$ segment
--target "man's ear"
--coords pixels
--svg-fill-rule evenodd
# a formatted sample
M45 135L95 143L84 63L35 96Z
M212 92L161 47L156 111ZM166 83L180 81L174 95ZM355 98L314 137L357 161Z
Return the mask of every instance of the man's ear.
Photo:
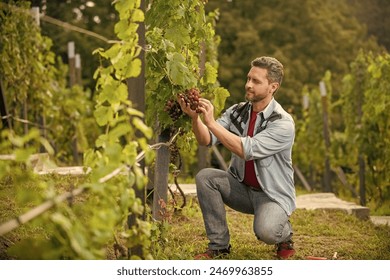
M279 83L275 82L271 84L271 87L274 95L275 91L276 92L279 87Z

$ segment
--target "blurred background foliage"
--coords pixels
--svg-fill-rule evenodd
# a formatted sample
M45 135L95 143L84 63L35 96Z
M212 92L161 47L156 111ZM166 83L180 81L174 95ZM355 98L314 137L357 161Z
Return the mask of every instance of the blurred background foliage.
M208 3L209 9L218 9L220 14L216 31L221 37L221 44L219 50L220 71L219 78L221 84L229 90L234 98L229 99L230 104L242 100L244 84L250 61L257 56L266 55L277 57L285 66L285 79L277 97L280 102L293 113L299 114L302 100L301 90L305 86L310 88L317 87L326 70L331 70L336 90L334 98L338 98L342 75L348 72L348 66L355 58L360 48L380 52L381 48L374 37L379 31L377 29L389 28L382 25L375 28L374 18L370 19L365 17L368 5L373 10L377 7L381 7L384 1L310 0L285 1L277 0L249 1L251 0L237 1L216 0ZM369 30L366 25L372 26Z

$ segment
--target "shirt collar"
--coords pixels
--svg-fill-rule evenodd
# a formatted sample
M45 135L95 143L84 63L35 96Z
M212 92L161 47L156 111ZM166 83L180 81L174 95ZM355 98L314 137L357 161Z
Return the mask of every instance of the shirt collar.
M266 119L271 116L271 115L275 108L276 104L276 102L274 98L272 98L268 105L267 105L265 109L257 113L259 114L257 115L262 114L264 119ZM252 107L252 102L251 104L251 109Z

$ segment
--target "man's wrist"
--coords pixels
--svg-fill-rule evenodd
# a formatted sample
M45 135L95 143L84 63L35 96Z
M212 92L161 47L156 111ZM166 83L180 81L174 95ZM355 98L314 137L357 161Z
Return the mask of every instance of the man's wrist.
M217 122L214 120L211 121L206 124L205 124L210 131L212 131L216 128Z

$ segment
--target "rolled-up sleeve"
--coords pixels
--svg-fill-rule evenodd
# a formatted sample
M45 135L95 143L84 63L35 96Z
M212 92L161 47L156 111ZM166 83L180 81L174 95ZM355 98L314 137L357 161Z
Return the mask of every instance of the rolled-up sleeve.
M226 110L224 114L222 114L222 116L216 120L218 124L219 124L225 128L225 129L229 130L230 125L231 123L230 116L232 108L231 106L230 108ZM219 143L219 141L215 135L211 132L210 131L211 140L209 146L211 146L215 145Z

